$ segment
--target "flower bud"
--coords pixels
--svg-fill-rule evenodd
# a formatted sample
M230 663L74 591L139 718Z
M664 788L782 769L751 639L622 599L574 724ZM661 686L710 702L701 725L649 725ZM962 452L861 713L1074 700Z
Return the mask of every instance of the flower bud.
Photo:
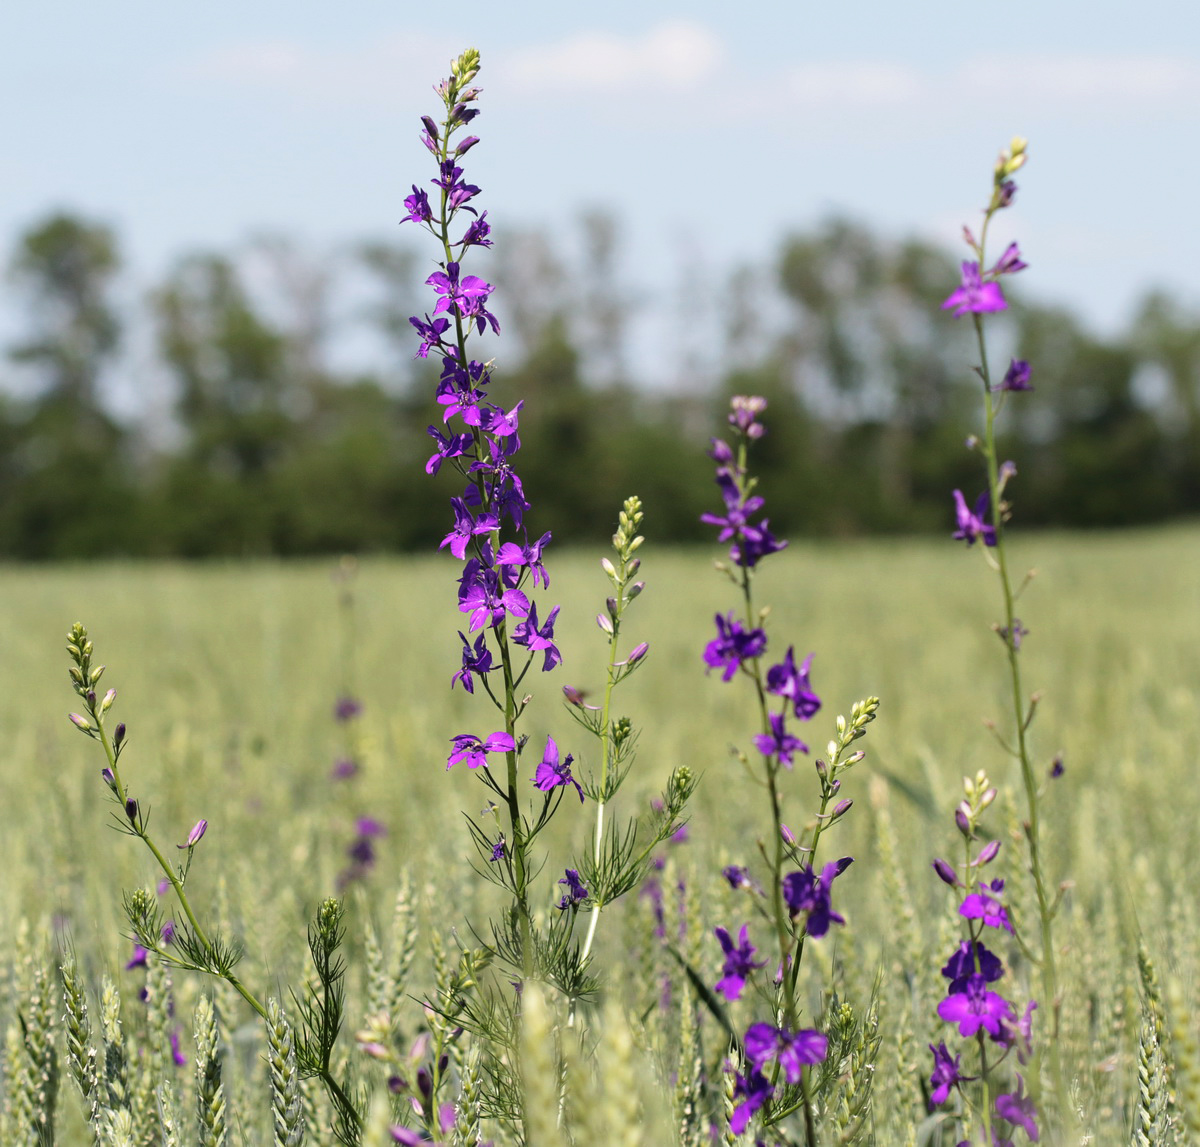
M613 564L609 558L603 557L600 560L601 569L614 581L618 578Z
M208 827L208 823L206 819L201 818L190 831L185 844L176 847L180 849L189 849L195 846L204 835Z
M641 562L639 558L634 558L627 563L626 568L626 572L627 576L634 576L640 568ZM635 545L640 543L643 539L639 538L635 540Z
M106 712L112 705L115 700L116 694L116 689L109 689L105 695L101 703L101 713Z
M979 803L980 810L986 809L993 803L999 793L995 787L989 787L982 793Z
M615 597L610 597L606 599L606 608L610 617L615 620L619 613L619 609L617 601Z
M645 586L645 582L639 581L629 586L627 590L627 600L632 601L641 594Z
M132 825L136 826L138 817L138 802L131 797L126 799L125 807L126 814Z
M648 645L645 641L637 645L630 653L625 661L629 665L638 664L646 655L648 651Z
M124 741L126 733L126 727L123 722L117 724L114 734L113 742L115 748L119 748Z
M790 828L785 824L780 824L780 834L785 843L794 847L797 843L797 838Z
M938 858L933 861L932 865L937 875L943 882L952 887L958 886L959 882L955 870L950 864L941 858Z
M1000 840L992 840L985 845L971 863L974 866L981 866L991 862L999 852L1000 844Z
M112 789L115 785L115 777L111 768L106 767L101 770L101 775L104 782Z
M596 622L599 628L603 631L611 635L613 631L612 621L607 617L603 615L597 615Z
M1064 759L1064 755L1060 750L1053 759L1050 771L1050 778L1055 779L1062 776L1065 771Z
M962 835L969 838L972 834L972 830L969 818L961 806L955 811L955 823Z
M86 732L90 732L92 727L89 721L84 717L77 713L71 713L68 718L79 730Z
M94 707L97 701L96 694L94 690L89 689L85 696L90 706Z
M838 803L833 810L832 815L832 819L836 820L845 814L853 806L853 800L850 798L845 798Z

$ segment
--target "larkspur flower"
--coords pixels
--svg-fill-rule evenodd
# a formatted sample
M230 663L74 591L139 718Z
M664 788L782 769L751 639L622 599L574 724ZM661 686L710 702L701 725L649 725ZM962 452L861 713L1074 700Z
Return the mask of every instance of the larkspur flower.
M1016 1046L1019 1063L1026 1063L1032 1051L1032 1023L1033 1013L1038 1007L1037 1001L1030 1001L1021 1017L1011 1016L1005 1018L1002 1025L1002 1032L998 1041L1010 1047Z
M754 887L753 886L748 870L745 866L737 865L729 865L722 870L722 874L733 890L741 889Z
M952 1089L970 1078L962 1074L960 1067L961 1054L951 1055L943 1040L937 1047L929 1045L934 1057L934 1067L929 1080L933 1089L929 1099L931 1107L939 1106L946 1101Z
M721 946L724 955L723 976L715 985L715 990L731 1002L739 999L744 988L746 979L757 969L765 966L766 962L752 960L757 949L749 942L747 925L743 925L740 930L736 946L726 929L718 926L713 932Z
M771 733L755 735L754 740L755 745L764 756L777 756L780 762L790 769L793 764L793 756L795 752L808 753L808 746L803 741L786 731L784 714L772 713L768 718Z
M441 297L435 306L433 314L456 313L459 317L476 321L481 333L489 323L495 333L499 333L499 326L494 316L486 309L485 304L494 288L478 276L471 275L461 276L459 262L447 262L445 272L435 272L426 281Z
M730 1121L730 1131L735 1135L739 1135L745 1130L753 1114L763 1106L773 1093L774 1087L759 1070L752 1070L745 1076L739 1073L735 1077L734 1098L736 1102Z
M467 693L473 693L473 681L474 675L484 676L494 668L491 651L487 644L486 635L481 633L472 645L460 630L458 635L463 643L461 668L452 676L451 687L459 682Z
M1034 389L1030 383L1031 367L1028 361L1013 358L1000 384L994 390L1002 392L1013 392L1030 391Z
M452 738L452 750L447 761L447 771L461 761L465 761L469 768L487 767L487 754L493 752L507 752L515 750L515 743L512 736L502 731L498 731L491 734L484 740L473 734L460 734Z
M965 981L971 976L977 974L982 975L985 982L995 982L1004 975L1003 962L981 943L964 940L951 958L941 970L941 974L952 982L949 987L949 993L964 991Z
M965 540L970 547L981 536L986 546L996 546L996 535L994 526L986 521L990 506L990 497L988 492L984 491L977 500L973 511L968 509L962 490L954 489L953 494L955 502L957 527L952 536L955 540Z
M816 877L810 865L783 878L783 893L790 915L794 918L802 912L807 914L806 933L816 939L826 935L831 923L845 924L844 918L832 910L830 897L832 881L852 863L852 858L845 857L828 863L823 867L820 877Z
M961 266L962 276L960 286L953 291L942 304L943 309L954 308L955 317L969 313L988 313L1006 309L1007 305L1000 287L994 282L982 280L978 262L964 261Z
M965 897L959 911L960 915L968 919L980 919L988 927L1001 928L1011 933L1013 929L1006 909L998 898L1004 887L1004 880L998 877L989 884L980 884L977 891Z
M194 826L191 830L184 844L177 846L178 849L188 849L194 847L203 837L207 830L208 824L207 820L202 818Z
M539 627L536 603L531 603L527 617L515 626L512 632L512 640L514 644L523 646L533 653L540 651L544 653L542 671L550 671L562 662L561 654L554 642L554 625L561 607L557 605L553 607L544 624Z
M789 646L783 662L772 666L768 669L766 681L767 692L788 699L792 704L795 716L802 720L809 720L821 708L821 699L813 692L809 679L809 673L814 654L810 653L797 670L794 659L794 647Z
M408 211L408 215L400 223L411 221L419 223L428 223L433 218L427 192L413 184L412 188L413 194L405 198L404 205Z
M490 862L496 862L502 861L507 856L507 845L502 833L492 845L490 856Z
M575 907L589 896L588 890L583 886L578 870L567 868L564 877L557 882L568 887L557 907L561 910Z
M1027 264L1022 261L1017 242L1012 242L1004 251L990 272L993 276L1002 274L1015 273L1027 268Z
M745 629L731 611L726 617L715 616L718 637L705 647L704 659L709 668L723 668L722 681L730 681L744 662L761 656L766 648L766 633L760 628Z
M551 539L551 532L546 532L536 542L519 545L513 542L502 543L496 555L496 565L528 566L535 588L540 582L543 588L548 588L549 578L542 561L542 550Z
M802 1029L793 1034L784 1029L774 1027L766 1023L760 1022L751 1025L747 1030L743 1042L747 1058L754 1067L761 1070L771 1059L776 1059L788 1082L793 1084L800 1083L803 1065L823 1062L827 1052L827 1037L821 1032L810 1029Z
M959 991L951 993L938 1004L937 1013L945 1022L958 1025L959 1034L967 1039L973 1036L982 1028L995 1039L999 1039L1004 1029L1004 1024L1013 1016L1012 1007L1003 997L987 988L987 982L981 973L968 976Z
M135 944L132 957L125 965L126 970L130 970L141 967L146 967L148 963L148 950L140 944Z
M543 758L536 768L533 782L540 791L548 792L558 786L573 785L578 793L580 801L584 802L584 793L578 781L573 778L570 768L574 756L569 754L560 763L560 754L558 746L552 737L548 736Z
M1023 1127L1032 1143L1039 1140L1039 1131L1036 1121L1036 1111L1032 1099L1024 1094L1022 1076L1017 1074L1018 1087L1015 1093L998 1095L995 1101L995 1109L997 1114L1011 1123Z

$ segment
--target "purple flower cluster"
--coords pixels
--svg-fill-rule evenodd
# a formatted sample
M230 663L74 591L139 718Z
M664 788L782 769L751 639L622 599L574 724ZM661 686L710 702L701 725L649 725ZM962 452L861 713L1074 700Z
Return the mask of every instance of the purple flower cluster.
M990 882L981 881L968 891L958 907L959 916L971 923L968 934L940 971L948 982L947 993L936 1008L940 1019L957 1027L959 1036L967 1040L988 1040L1002 1049L1001 1058L985 1066L990 1075L1009 1052L1015 1050L1019 1062L1025 1064L1031 1052L1033 1000L1020 1016L1015 1006L992 987L1004 977L1004 963L979 939L984 927L1013 933L1008 912L1001 899L1005 881L996 878ZM952 1054L944 1041L929 1047L935 1061L930 1079L932 1107L946 1103L952 1091L977 1078L962 1073L960 1053ZM995 1116L1025 1129L1031 1141L1038 1141L1038 1132L1033 1104L1023 1092L1023 1082L1019 1073L1017 1091L996 1095ZM974 881L974 871L990 862L998 853L997 841L985 845L967 866L966 879ZM933 863L939 878L955 889L965 887L955 868L940 858ZM973 840L977 806L970 806L964 835ZM985 806L994 790L984 790L981 804ZM994 1130L994 1142L1004 1141L999 1130ZM960 806L958 817L961 830L964 815Z

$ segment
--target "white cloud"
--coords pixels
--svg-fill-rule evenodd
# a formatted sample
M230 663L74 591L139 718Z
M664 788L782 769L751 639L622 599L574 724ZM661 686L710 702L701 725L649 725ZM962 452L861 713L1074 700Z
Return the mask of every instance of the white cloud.
M1200 70L1194 62L1171 56L1068 56L1016 59L985 59L962 70L962 80L985 90L998 91L1021 97L1073 103L1111 103L1168 104L1180 99L1195 99L1200 93Z
M912 68L897 64L848 61L840 63L815 62L790 68L783 76L781 86L784 99L807 107L850 106L855 107L890 106L918 101L928 93L929 82Z
M716 77L725 62L724 48L713 30L694 22L681 20L661 22L640 35L624 37L602 32L583 32L562 40L518 50L502 58L499 67L501 82L508 82L519 89L540 94L558 94L564 90L627 94L637 90L693 88Z

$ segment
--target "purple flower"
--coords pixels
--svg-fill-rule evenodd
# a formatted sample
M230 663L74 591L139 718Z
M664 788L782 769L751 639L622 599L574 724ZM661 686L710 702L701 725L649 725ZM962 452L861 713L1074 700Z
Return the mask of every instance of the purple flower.
M1021 260L1018 244L1014 241L1005 250L991 270L990 274L994 276L1007 273L1015 273L1025 269L1028 265Z
M730 1131L735 1135L740 1135L745 1129L754 1113L759 1110L773 1093L773 1087L760 1071L752 1070L748 1076L736 1075L734 1098L742 1100L735 1107L730 1120Z
M985 545L996 546L995 528L985 520L990 507L990 497L988 492L984 491L977 500L973 512L968 509L961 490L955 489L953 493L956 509L956 520L957 528L952 536L956 540L965 540L970 547L979 536L983 538Z
M373 817L366 816L359 818L356 822L356 831L359 836L368 838L387 835L387 829L382 823Z
M960 1070L961 1055L951 1056L943 1040L937 1047L929 1045L934 1057L934 1066L930 1081L933 1090L930 1099L931 1108L938 1106L946 1101L951 1090L969 1077L964 1076Z
M429 223L432 218L432 212L426 191L419 189L416 185L412 185L413 194L404 200L404 205L409 213L401 222L413 221L420 223Z
M745 984L746 978L756 969L765 966L765 962L755 962L752 958L757 949L748 941L748 925L743 925L740 930L737 945L734 944L726 929L718 926L714 929L714 933L720 944L724 954L723 978L716 983L715 990L731 1001L739 999Z
M509 613L522 618L529 614L530 604L528 599L521 591L503 586L497 571L490 569L483 569L477 559L469 559L460 580L459 610L470 615L468 620L469 632L473 632L487 625L495 626L501 623Z
M544 625L539 628L536 603L531 603L527 618L513 628L512 637L514 644L525 646L530 652L544 651L544 658L542 668L543 672L551 670L562 662L561 654L553 641L554 624L561 607L556 605L551 611Z
M706 646L703 659L710 668L723 668L723 681L730 681L744 662L761 656L766 648L766 635L761 628L745 629L730 611L727 617L715 615L718 637Z
M581 786L573 777L570 768L574 755L568 754L560 764L559 748L553 738L548 736L542 761L537 766L533 780L536 788L547 793L556 787L574 784L582 804L584 796Z
M486 642L486 635L481 633L476 639L473 646L460 630L459 635L463 644L461 669L452 676L452 689L455 682L459 682L468 693L473 693L473 674L484 675L493 669L492 656Z
M496 556L496 565L528 565L535 588L540 582L543 588L548 588L549 582L548 575L542 563L542 550L551 539L551 532L546 532L536 542L522 546L509 542L502 544Z
M1006 180L1001 183L997 203L998 208L1005 208L1011 205L1015 197L1017 186L1013 180Z
M504 859L507 853L505 837L501 834L491 848L490 859L491 862L498 862Z
M785 541L780 541L769 531L767 518L757 526L748 526L743 530L740 543L735 543L730 550L731 559L737 564L746 568L754 568L763 557L783 550L789 544Z
M421 336L422 343L415 355L419 358L426 359L432 347L442 347L442 335L450 326L449 318L431 318L427 315L424 321L416 317L410 317L409 321Z
M1016 1044L1019 1063L1025 1064L1032 1050L1032 1014L1038 1007L1037 1001L1030 1001L1020 1019L1013 1016L1006 1017L1003 1024L1003 1030L999 1041L1010 1047Z
M1004 887L1004 879L997 878L989 884L981 883L977 891L965 897L959 911L960 915L968 919L981 919L986 926L1005 929L1012 934L1013 930L1006 910L998 898Z
M561 910L575 907L589 896L588 890L582 884L578 871L569 868L565 870L565 876L557 882L567 886L567 891L563 896L557 906Z
M466 734L456 735L452 740L452 751L448 758L447 771L460 761L465 761L469 768L487 767L487 754L491 752L507 752L515 750L515 743L511 735L499 731L493 733L483 740L474 735Z
M1035 1120L1036 1112L1032 1099L1023 1093L1023 1076L1017 1074L1018 1087L1015 1093L998 1095L995 1102L995 1109L997 1114L1011 1123L1023 1127L1032 1143L1039 1140L1039 1131Z
M439 545L439 549L449 545L452 554L461 561L466 559L466 549L471 537L488 534L499 528L499 521L495 514L484 512L477 519L471 515L462 499L451 497L450 501L455 517L455 525Z
M819 878L814 875L811 865L785 876L782 883L785 901L793 918L802 912L807 913L806 933L816 939L826 935L831 923L845 924L845 919L831 908L830 894L833 880L852 863L852 858L846 857L825 865Z
M343 757L335 760L330 773L330 779L337 781L352 779L359 771L359 765L352 759Z
M139 944L135 944L132 957L125 965L126 970L130 970L141 967L146 967L148 962L148 950L143 946Z
M953 291L942 304L943 309L954 308L955 317L968 313L985 313L1003 310L1007 305L1000 287L994 282L985 282L981 278L978 262L964 261L961 266L962 272L962 280L960 286Z
M965 982L971 975L981 974L985 982L993 982L1003 977L1003 963L981 943L963 940L959 948L941 970L941 974L951 981L949 993L964 991Z
M722 870L722 874L732 889L752 888L753 885L746 866L734 865L729 865Z
M339 698L335 705L333 714L336 722L345 723L356 717L361 711L361 705L358 700L347 695Z
M176 1066L185 1066L188 1062L186 1056L182 1053L180 1045L180 1037L177 1029L171 1031L170 1040L170 1044L173 1060Z
M767 400L759 396L738 396L731 398L731 413L727 416L729 423L749 438L760 438L765 432L765 428L755 420L767 409Z
M821 699L812 691L809 679L809 671L814 654L809 653L798 670L795 664L793 647L789 646L783 662L769 668L767 674L767 692L784 697L792 703L795 715L798 719L808 720L821 708Z
M1031 375L1031 365L1025 360L1018 360L1014 358L1010 361L1010 365L999 386L993 389L1000 391L1028 391L1033 389L1029 382Z
M952 887L958 886L959 882L954 868L942 858L936 858L931 864L937 875L943 882Z
M469 226L460 243L461 247L475 246L491 247L493 243L489 236L492 228L486 221L487 212L483 211ZM461 155L463 145L459 145Z
M479 332L483 331L485 323L489 323L497 334L499 329L497 321L486 309L484 305L493 290L492 286L476 276L470 275L460 278L460 266L458 262L448 262L444 272L435 272L426 281L441 297L433 310L435 315L453 310L462 318L477 319Z
M161 940L164 945L169 945L173 942L176 930L175 924L173 920L168 920L162 925L161 932Z
M755 746L766 756L776 755L780 762L791 769L795 752L808 753L808 745L784 729L784 714L771 713L768 718L771 730L770 734L759 734L754 737Z
M803 1065L821 1063L827 1052L827 1038L823 1033L810 1029L803 1029L793 1034L760 1021L750 1026L744 1037L744 1045L747 1058L756 1069L760 1069L773 1058L777 1058L788 1082L794 1084L800 1082Z
M185 843L176 847L179 849L189 849L195 846L205 834L208 826L207 819L200 818L190 831Z
M950 994L938 1004L937 1013L947 1023L958 1024L960 1035L967 1038L973 1036L982 1028L995 1039L1001 1038L1004 1023L1012 1016L1011 1005L998 994L989 990L984 976L979 973L968 976L961 990Z

